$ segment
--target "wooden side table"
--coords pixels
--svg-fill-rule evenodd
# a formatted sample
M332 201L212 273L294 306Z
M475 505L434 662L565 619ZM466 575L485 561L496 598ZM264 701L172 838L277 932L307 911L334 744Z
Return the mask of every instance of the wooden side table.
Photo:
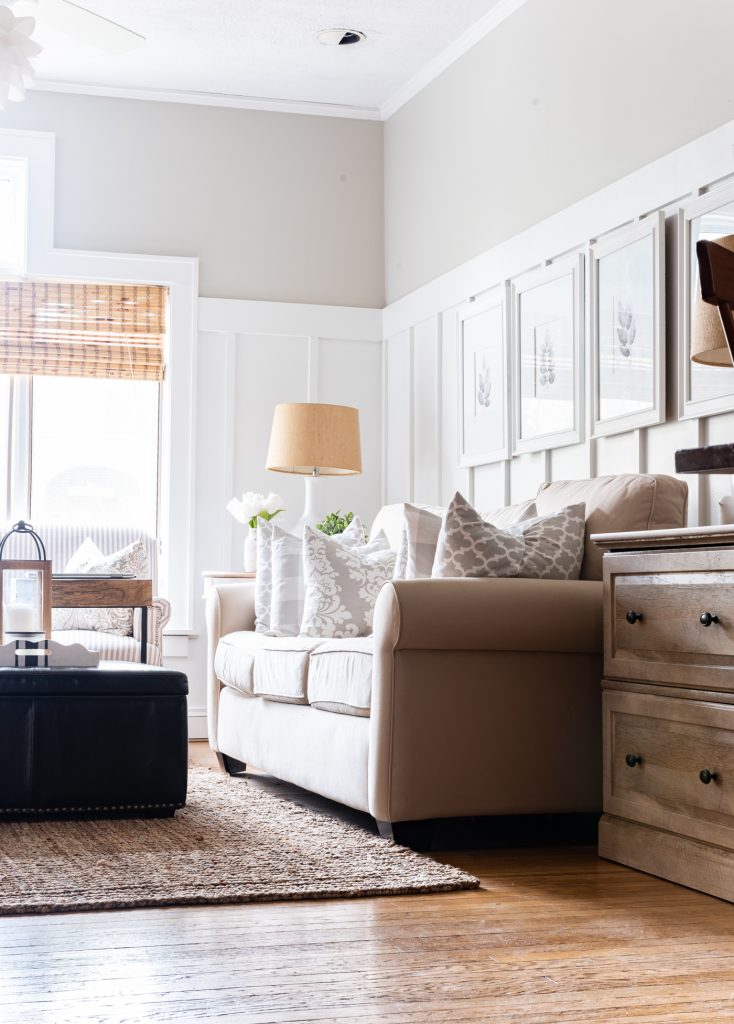
M148 611L153 602L152 580L145 579L98 577L81 575L75 576L52 576L51 599L52 607L63 608L141 608L141 663L145 664L147 660L148 622Z
M204 583L203 597L206 598L212 586L216 584L230 584L248 580L256 580L256 572L222 571L210 570L202 572Z
M599 855L734 902L734 526L640 533L596 535L593 539L606 550L604 557L604 663L603 704L604 811L599 830Z

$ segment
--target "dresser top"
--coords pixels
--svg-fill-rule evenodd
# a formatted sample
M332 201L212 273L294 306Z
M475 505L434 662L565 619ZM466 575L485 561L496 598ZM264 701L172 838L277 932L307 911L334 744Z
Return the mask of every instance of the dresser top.
M734 525L717 525L713 526L658 530L592 534L590 538L594 543L608 551L653 550L662 550L666 549L677 550L688 548L734 546Z

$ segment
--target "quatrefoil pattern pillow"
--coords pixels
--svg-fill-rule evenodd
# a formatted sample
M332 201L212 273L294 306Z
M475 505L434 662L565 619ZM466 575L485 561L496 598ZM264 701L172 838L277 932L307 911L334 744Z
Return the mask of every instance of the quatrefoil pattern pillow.
M487 523L462 495L457 492L445 512L438 539L432 571L432 577L491 577L519 575L525 554L526 544L523 536L504 531Z

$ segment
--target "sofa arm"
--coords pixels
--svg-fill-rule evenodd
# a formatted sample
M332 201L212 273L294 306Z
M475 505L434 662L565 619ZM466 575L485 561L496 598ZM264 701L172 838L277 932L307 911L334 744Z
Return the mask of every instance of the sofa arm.
M212 749L217 751L218 712L220 685L214 669L214 662L217 646L221 637L231 632L255 630L255 581L246 581L241 583L215 584L210 587L206 602L207 653L207 713L209 742Z
M372 702L369 728L368 809L378 820L395 821L468 815L597 811L601 805L602 583L596 582L488 578L393 581L384 584L375 606Z
M154 645L162 654L163 640L163 632L165 625L169 622L171 614L171 606L169 601L164 598L155 597L149 611L147 631L148 643ZM140 643L142 636L142 617L140 609L135 609L133 620L133 637Z
M378 597L374 619L375 646L386 643L394 650L466 650L582 653L599 654L603 648L602 623L602 583L595 581L572 581L505 578L453 578L449 579L395 580L385 584Z

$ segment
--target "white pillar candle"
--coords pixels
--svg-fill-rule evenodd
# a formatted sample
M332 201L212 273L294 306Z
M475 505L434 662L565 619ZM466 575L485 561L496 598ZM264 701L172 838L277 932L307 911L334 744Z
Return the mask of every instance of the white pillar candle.
M37 630L38 626L36 619L35 609L30 605L17 603L19 604L5 604L3 610L3 628L6 633L31 632Z

